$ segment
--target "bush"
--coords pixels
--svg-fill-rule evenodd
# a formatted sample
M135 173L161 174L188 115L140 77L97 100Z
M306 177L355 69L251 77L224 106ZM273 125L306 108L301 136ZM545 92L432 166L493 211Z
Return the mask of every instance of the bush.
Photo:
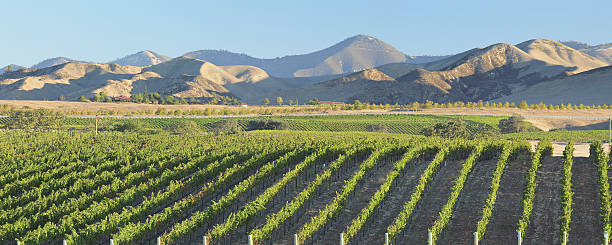
M233 119L225 119L227 120L222 120L217 122L213 124L210 131L216 134L232 134L240 132L242 130L239 125L237 120Z
M528 131L528 128L525 122L524 123L524 118L520 116L512 116L508 118L500 120L498 124L498 127L502 133L515 133Z
M193 121L186 121L184 120L172 126L169 130L171 133L176 134L197 134L201 132L203 130Z
M8 119L5 126L9 129L39 130L49 130L58 129L62 128L65 117L61 112L49 110L50 109L34 109L32 110L20 110L12 111L9 115Z
M370 124L366 125L366 131L371 132L387 132L388 130L387 125L380 123L382 124Z
M444 122L438 123L432 126L427 127L423 129L422 133L426 136L436 136L444 138L469 138L470 134L467 128L467 124L462 120L453 120L455 121Z
M286 130L288 127L286 123L278 120L266 119L262 119L264 120L252 120L248 122L247 130Z
M130 119L117 123L113 125L113 129L114 131L127 132L135 132L139 131L143 129L143 127L138 121L134 120L128 120Z

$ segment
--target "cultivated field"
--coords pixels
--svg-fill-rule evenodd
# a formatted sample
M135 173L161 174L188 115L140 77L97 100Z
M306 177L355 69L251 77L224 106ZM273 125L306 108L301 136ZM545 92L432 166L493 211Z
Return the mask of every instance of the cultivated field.
M534 152L527 141L459 140L453 141L395 134L327 132L253 131L232 135L146 135L115 133L92 134L2 132L0 136L0 177L0 239L2 244L62 244L108 244L111 238L115 244L202 244L203 235L209 239L209 244L246 244L250 234L255 244L293 244L296 234L299 244L338 244L342 233L345 244L384 244L386 232L391 244L426 244L429 231L434 244L472 244L476 231L481 244L517 244L517 232L521 234L524 244L559 244L566 232L569 244L600 244L604 231L610 230L608 155L599 143L592 144L591 158L573 156L571 143L566 149L564 157L553 157L550 143L542 141Z

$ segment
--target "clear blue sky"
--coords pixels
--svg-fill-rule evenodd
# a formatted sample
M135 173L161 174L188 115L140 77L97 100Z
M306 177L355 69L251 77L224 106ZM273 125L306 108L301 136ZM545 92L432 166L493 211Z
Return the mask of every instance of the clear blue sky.
M534 38L548 38L556 40L576 40L595 44L612 42L612 1L552 1L531 0L501 1L497 0L479 1L403 1L319 0L295 1L230 1L183 1L179 0L167 1L116 0L98 1L71 0L43 1L39 0L12 0L2 2L0 10L1 33L0 44L0 67L10 63L29 66L49 57L64 56L87 61L105 62L146 49L170 56L178 56L190 51L202 49L223 49L264 58L306 53L324 48L356 34L367 34L383 40L409 55L438 54L451 54L500 42L515 43Z

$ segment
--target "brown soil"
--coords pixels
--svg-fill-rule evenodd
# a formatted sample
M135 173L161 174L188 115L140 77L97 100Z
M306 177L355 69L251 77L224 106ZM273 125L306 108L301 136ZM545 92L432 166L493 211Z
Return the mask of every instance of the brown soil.
M477 162L473 168L465 183L464 188L457 201L451 218L445 229L442 233L437 243L442 244L473 244L473 232L476 231L476 226L482 215L482 209L488 196L492 173L497 168L497 159Z
M393 169L394 163L402 158L402 154L387 157L379 161L379 162L375 167L368 171L361 181L357 185L353 192L346 201L344 206L335 217L326 223L325 227L316 232L306 243L313 242L315 244L334 245L339 243L339 234L345 231L346 227L349 226L354 218L358 217L362 209L366 207L374 194L384 182L387 176Z
M501 178L496 201L491 218L483 238L480 243L485 245L510 244L517 244L515 231L522 212L522 198L526 183L525 176L529 168L529 155L523 154L515 160L508 163Z
M333 174L324 184L320 186L317 190L301 208L291 217L285 221L281 227L272 232L271 237L268 241L265 241L261 244L289 244L293 242L293 234L296 234L302 226L318 213L318 211L324 208L334 197L341 189L345 182L351 178L355 172L359 170L359 167L363 161L370 155L368 154L357 157L351 160L340 169Z
M537 184L533 206L533 209L530 222L525 233L523 244L559 244L561 236L560 231L561 201L562 161L560 157L554 157L544 156L542 164L538 170L536 180Z
M425 244L427 241L428 230L439 216L438 214L447 201L454 183L453 181L458 177L463 161L451 161L445 160L440 167L437 173L427 187L425 192L422 198L418 204L412 216L407 223L408 224L402 232L397 235L393 244Z
M327 166L337 158L337 155L336 157L324 159L314 164L308 168L293 181L287 185L266 205L265 209L261 211L257 214L249 218L246 223L241 225L225 237L220 241L215 241L210 244L235 244L244 242L247 239L249 231L253 229L258 228L266 224L266 216L278 212L286 203L291 201L302 191L306 188L310 182L314 181L316 175L321 173L324 171L323 164ZM278 179L282 178L282 174ZM247 204L245 202L240 205ZM221 222L222 224L225 220Z
M572 168L572 191L574 192L573 199L573 210L571 218L570 231L568 235L568 244L599 244L602 242L598 234L601 234L603 229L599 215L600 211L600 202L598 177L597 167L592 161L587 158L582 157L574 158L574 162Z
M409 201L410 197L414 191L414 189L418 182L421 175L427 167L432 157L422 158L412 161L396 179L394 183L391 187L385 199L380 205L379 207L362 228L360 233L354 238L352 244L384 244L384 235L387 231L386 229L392 224L403 208L404 204Z

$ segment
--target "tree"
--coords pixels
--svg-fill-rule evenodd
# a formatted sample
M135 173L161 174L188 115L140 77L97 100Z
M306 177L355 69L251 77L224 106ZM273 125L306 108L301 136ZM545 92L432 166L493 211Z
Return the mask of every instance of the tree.
M265 119L261 120L253 120L249 121L247 126L247 130L286 130L288 127L286 123L282 121L269 119Z
M265 98L263 101L264 104L267 105L271 102L270 101L269 98Z
M293 100L288 100L288 103L290 106L293 105L294 100L293 102Z
M370 124L366 125L366 131L371 132L387 132L388 129L386 125L381 123L379 124Z
M512 116L506 119L501 119L498 124L498 127L502 133L514 133L527 131L527 127L524 122L524 118L520 116Z
M469 138L470 134L467 128L467 124L463 120L459 119L460 120L455 120L447 122L443 122L435 124L435 125L424 128L422 132L425 136L438 136L438 137L454 139L455 138Z
M58 129L62 128L65 117L63 114L57 111L53 111L48 109L36 109L32 110L17 110L12 112L9 116L6 125L7 128L12 129L37 130L51 130Z
M58 99L60 101L64 101L65 99L65 97L63 96L59 96Z
M212 132L216 134L234 134L239 132L242 131L242 130L239 125L237 120L233 119L225 119L227 120L222 120L217 122L213 124L210 130Z
M123 132L136 132L142 130L143 126L136 120L130 119L128 119L113 125L113 130Z
M170 132L176 134L191 134L191 135L200 133L202 130L194 121L188 120L183 120L178 123L174 125L170 128Z
M315 105L319 104L319 100L316 96L314 99L308 101L308 104L311 105Z
M278 105L282 105L283 103L283 98L279 96L279 97L276 98L276 100Z
M521 109L527 109L528 107L528 105L526 101L521 101L521 103L517 106Z
M84 96L80 96L79 100L83 102L87 101L87 100Z

